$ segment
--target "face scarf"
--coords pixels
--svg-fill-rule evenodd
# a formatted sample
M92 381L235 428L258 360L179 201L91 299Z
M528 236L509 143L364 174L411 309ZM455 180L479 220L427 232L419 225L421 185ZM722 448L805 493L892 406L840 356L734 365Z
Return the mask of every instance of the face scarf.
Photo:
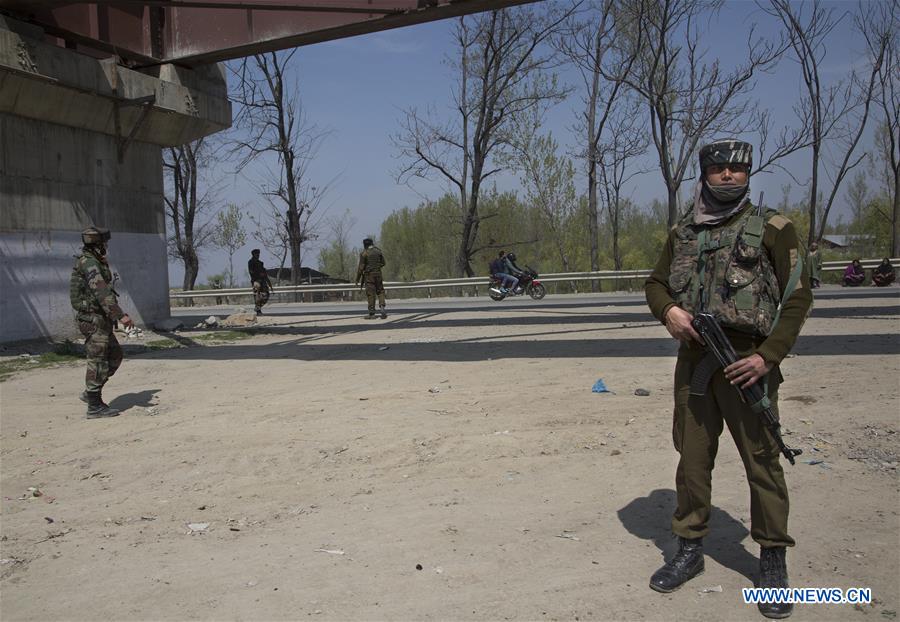
M745 207L749 200L749 184L739 185L711 186L704 180L697 184L694 202L694 224L713 225L723 222Z

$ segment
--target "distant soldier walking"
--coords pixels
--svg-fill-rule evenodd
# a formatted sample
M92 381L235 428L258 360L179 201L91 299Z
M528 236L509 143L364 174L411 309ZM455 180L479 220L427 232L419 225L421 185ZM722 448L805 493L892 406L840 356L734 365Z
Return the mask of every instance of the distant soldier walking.
M380 308L380 317L385 320L387 316L385 309L385 296L382 275L382 269L386 264L383 252L376 246L371 238L364 238L363 243L364 249L360 256L356 278L356 285L361 287L364 283L368 302L368 315L366 319L375 319L375 300L377 295Z
M85 390L79 398L87 403L86 417L90 419L116 416L120 413L103 402L101 392L104 385L120 366L123 358L123 352L113 333L113 325L117 320L127 327L133 326L132 320L118 305L116 293L112 286L113 280L107 260L107 243L111 237L109 230L90 226L81 233L83 245L82 253L76 257L70 280L70 301L76 313L77 326L84 336L87 362Z
M250 277L254 294L255 310L257 315L262 315L262 307L268 302L272 285L263 263L259 258L260 254L260 249L253 249L251 252L251 258L248 262L248 270Z

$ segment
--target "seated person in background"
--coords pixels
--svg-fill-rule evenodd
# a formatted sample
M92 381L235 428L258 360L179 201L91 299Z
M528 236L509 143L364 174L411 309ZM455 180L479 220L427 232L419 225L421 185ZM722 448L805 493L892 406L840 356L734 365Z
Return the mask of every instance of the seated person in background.
M873 270L872 279L872 284L881 287L889 285L895 280L895 273L894 268L891 264L889 258L884 258L881 264Z
M518 279L508 272L505 260L506 251L502 250L498 253L498 258L492 261L490 265L490 271L493 277L501 280L501 290L504 294L508 293L510 289L514 289L518 284Z
M843 280L843 286L857 286L862 285L865 279L865 272L861 265L859 258L853 260L851 264L847 266L844 273Z

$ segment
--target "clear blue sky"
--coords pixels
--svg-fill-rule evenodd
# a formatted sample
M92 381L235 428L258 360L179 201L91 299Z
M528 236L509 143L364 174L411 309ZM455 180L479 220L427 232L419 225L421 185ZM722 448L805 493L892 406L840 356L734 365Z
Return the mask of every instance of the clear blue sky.
M454 78L445 61L454 51L452 37L453 21L442 21L300 48L292 60L305 112L310 121L331 131L309 171L314 185L322 185L337 177L323 202L321 220L339 216L348 208L356 220L350 236L355 245L367 234L378 234L382 220L394 209L417 206L424 198L438 198L447 188L437 177L433 182L415 181L413 187L396 184L395 173L400 163L390 137L399 130L403 109L414 106L448 115ZM724 65L740 62L746 54L746 34L754 22L760 35L774 36L777 27L772 18L763 14L752 1L731 1L711 24L707 32L708 59L718 57ZM792 107L800 95L801 81L797 64L787 55L772 73L759 76L754 94L781 124L793 122ZM822 75L826 80L843 79L864 50L864 43L854 31L849 16L831 35ZM221 163L214 172L224 180L220 200L234 202L253 212L263 207L254 188L245 178L232 174L233 165ZM550 112L546 126L567 151L574 150L575 138L570 129L580 102L577 92ZM628 192L640 205L665 196L665 188L657 169L636 181ZM781 200L781 186L790 181L784 174L754 176L752 183L754 198L763 189L769 205ZM226 253L206 248L201 255L200 283L227 267ZM801 181L809 177L809 155L805 152L787 162L790 168ZM250 248L260 246L253 241L235 255L235 271L239 282L246 282L245 268ZM170 285L180 286L183 271L178 263L170 263ZM315 268L318 250L311 242L304 253L304 264ZM825 2L839 12L858 10L854 2ZM509 175L497 179L501 190L517 188L516 177ZM577 76L563 71L560 78L577 86ZM805 190L794 183L792 200L799 200ZM276 259L262 252L266 266L278 265ZM328 230L323 222L321 243L327 242ZM871 132L861 148L871 149ZM652 146L647 166L652 166ZM578 192L585 192L583 179ZM837 214L845 212L839 203Z

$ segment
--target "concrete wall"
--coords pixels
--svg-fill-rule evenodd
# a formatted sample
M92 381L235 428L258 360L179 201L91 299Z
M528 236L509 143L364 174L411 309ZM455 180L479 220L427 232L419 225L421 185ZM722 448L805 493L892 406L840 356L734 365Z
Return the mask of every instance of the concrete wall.
M69 278L74 255L80 251L80 231L91 224L111 229L110 264L121 278L116 287L123 307L141 325L150 325L169 316L167 260L161 147L182 144L230 126L231 111L221 67L212 66L193 71L162 66L143 73L45 43L41 31L32 26L0 16L0 263L0 341L76 336L69 299ZM137 98L153 101L142 115L141 105L129 105L128 100ZM123 137L134 136L123 150Z
M7 342L44 336L57 338L80 337L73 320L74 312L69 304L68 287L74 257L81 249L80 233L74 232L21 232L0 234L0 341ZM161 234L115 232L109 246L109 258L112 271L121 277L116 285L122 307L140 324L147 324L169 316L168 291L165 256L165 235Z
M80 230L92 224L110 228L114 234L110 244L110 263L122 279L117 285L124 306L143 325L169 317L161 150L158 146L133 142L120 165L114 139L107 135L0 113L0 262L0 341L73 335L72 310L68 301L68 282L74 255L81 251Z

